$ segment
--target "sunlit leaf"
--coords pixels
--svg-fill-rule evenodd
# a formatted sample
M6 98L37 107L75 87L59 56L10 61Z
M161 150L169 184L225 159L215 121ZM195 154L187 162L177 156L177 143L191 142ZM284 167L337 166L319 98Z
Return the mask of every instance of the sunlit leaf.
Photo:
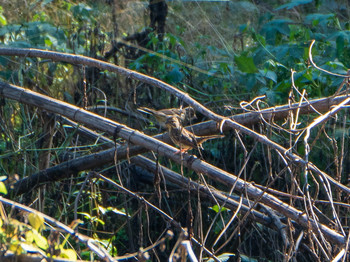
M2 182L0 182L0 193L5 194L3 195L7 195L8 192L6 187L4 183Z
M220 207L217 205L215 205L209 208L211 209L217 213L220 211ZM226 211L227 211L229 210L225 207L221 207L221 212Z
M18 255L24 253L24 251L20 244L22 243L20 241L16 239L17 240L11 241L11 245L10 243L8 250L12 251L13 252Z
M43 228L44 224L44 219L40 214L36 213L30 213L28 216L28 220L30 224L35 230L39 231L40 228Z
M7 25L7 21L5 16L1 14L0 15L0 24L4 26L5 25Z
M60 257L69 259L71 261L75 261L77 260L77 256L76 252L72 249L64 249L62 248L61 250Z
M49 246L46 238L39 233L35 230L33 230L34 241L38 247L44 250L46 250Z
M83 212L76 212L79 214L83 215L85 218L90 220L91 219L91 215L87 213Z
M31 243L34 241L34 236L33 231L30 230L26 232L25 235L26 242Z

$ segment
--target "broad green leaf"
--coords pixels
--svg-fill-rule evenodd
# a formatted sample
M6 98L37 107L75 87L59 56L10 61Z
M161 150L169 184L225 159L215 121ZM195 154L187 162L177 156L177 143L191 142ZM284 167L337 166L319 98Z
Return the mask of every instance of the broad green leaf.
M246 73L254 73L258 72L258 70L255 65L252 57L248 57L243 55L241 56L236 56L234 57L234 61L235 61L239 70Z
M7 33L17 33L18 29L19 31L21 27L21 25L8 25L6 26L5 26L1 28L0 29L0 36L2 36L6 34Z
M315 25L317 25L313 23L316 23L320 25L322 27L326 27L330 20L334 18L335 14L325 14L313 13L315 14L310 14L305 17L305 22L308 23Z
M270 70L259 70L260 74L265 77L271 80L276 83L277 83L277 76L275 72Z
M293 23L293 21L289 19L276 19L264 24L261 30L261 33L266 35L266 42L272 45L276 45L276 41L280 38L276 37L280 35L280 34L288 36L290 35L290 29L289 24Z
M182 81L182 80L184 76L182 72L180 71L178 67L176 67L166 75L166 80L172 83L177 83L181 81Z

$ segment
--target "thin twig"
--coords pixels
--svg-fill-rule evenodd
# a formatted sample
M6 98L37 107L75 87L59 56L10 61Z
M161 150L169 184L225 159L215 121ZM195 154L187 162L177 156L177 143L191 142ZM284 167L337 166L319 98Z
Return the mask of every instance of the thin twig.
M106 250L101 246L98 243L98 242L93 239L79 233L67 226L53 218L45 214L33 209L0 196L0 202L30 213L39 214L48 222L50 223L71 235L71 236L76 238L83 243L87 245L90 249L92 251L98 256L102 259L109 261L115 261L115 259L110 256L107 250Z

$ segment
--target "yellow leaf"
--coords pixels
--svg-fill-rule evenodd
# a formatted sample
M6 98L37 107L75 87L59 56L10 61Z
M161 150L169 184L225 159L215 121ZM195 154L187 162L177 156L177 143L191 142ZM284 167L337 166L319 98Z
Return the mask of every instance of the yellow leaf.
M34 240L34 235L32 231L27 231L25 234L25 238L28 243L32 243Z
M49 247L47 240L47 239L40 234L35 230L33 230L34 240L37 246L42 249L45 250Z
M0 182L0 193L5 194L3 195L7 195L8 192L4 183L2 182Z
M44 219L40 214L36 213L31 213L28 215L28 219L30 224L35 230L39 231L39 229L43 228L44 224Z
M20 253L24 253L24 251L21 246L20 243L21 242L17 240L15 241L11 241L11 243L9 247L9 250L13 252L17 255L22 254Z
M76 253L73 249L61 249L61 252L60 257L69 259L70 260L75 261L77 260L77 256Z

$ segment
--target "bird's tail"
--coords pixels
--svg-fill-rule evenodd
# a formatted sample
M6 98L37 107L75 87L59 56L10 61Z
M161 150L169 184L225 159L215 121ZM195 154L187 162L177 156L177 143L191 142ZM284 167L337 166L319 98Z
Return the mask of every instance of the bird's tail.
M226 137L223 135L209 135L211 136L206 136L200 137L199 141L197 142L202 143L208 140L220 138Z
M145 107L141 107L137 109L138 111L148 114L155 114L156 111L152 109Z

